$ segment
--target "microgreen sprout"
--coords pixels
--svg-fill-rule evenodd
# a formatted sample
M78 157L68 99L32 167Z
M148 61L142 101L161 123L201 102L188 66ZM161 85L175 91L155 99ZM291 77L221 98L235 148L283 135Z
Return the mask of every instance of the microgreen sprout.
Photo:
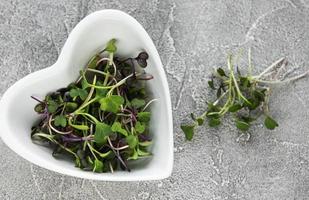
M268 129L272 130L279 126L277 122L273 118L269 110L269 101L271 90L271 86L275 84L283 84L295 81L308 75L309 71L299 75L286 79L279 79L278 76L282 71L287 62L285 58L281 58L265 69L264 71L257 75L252 75L251 51L249 49L248 56L249 61L248 68L248 73L245 75L240 73L237 67L235 70L235 65L233 61L233 56L229 54L227 61L227 69L219 68L215 70L211 78L208 82L208 86L216 93L216 100L208 102L206 111L197 117L191 112L191 117L194 123L188 124L182 124L181 128L184 133L187 140L192 140L196 126L202 126L206 120L210 127L216 127L220 125L223 117L227 115L232 117L236 127L241 131L245 132L249 130L253 122L263 115L264 119L264 126Z
M80 75L76 81L63 88L49 94L42 100L33 96L31 97L38 102L34 109L41 116L40 120L32 129L31 137L35 142L46 143L53 149L53 156L66 155L72 157L76 166L82 169L99 173L108 171L113 172L118 169L130 171L129 160L134 160L146 158L150 156L149 147L152 143L151 135L149 132L149 125L151 114L148 107L157 99L151 99L144 82L153 78L150 74L145 73L143 69L147 66L148 53L144 52L139 53L137 57L129 58L121 58L117 56L116 40L113 39L109 41L104 49L93 56L88 63L85 69L81 70Z

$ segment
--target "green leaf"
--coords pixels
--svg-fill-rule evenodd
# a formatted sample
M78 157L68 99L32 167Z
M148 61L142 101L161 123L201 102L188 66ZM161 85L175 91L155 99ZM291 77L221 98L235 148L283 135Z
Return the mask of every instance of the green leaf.
M76 83L70 83L67 87L68 90L70 90L77 87Z
M233 112L231 113L236 112L242 108L243 107L239 104L237 103L235 104L231 106L230 106L228 110L230 111L228 112Z
M216 88L215 89L213 80L209 80L211 81L208 81L208 84L211 89L215 90Z
M84 79L82 79L81 83L82 89L85 89L89 87L90 86L86 80Z
M249 79L246 77L240 77L240 86L247 87L245 88L250 87L251 84L250 83Z
M68 112L73 112L77 109L78 105L77 103L73 102L66 102L65 106L66 105L65 107Z
M191 141L192 139L193 138L195 125L181 125L181 128L184 133L187 140Z
M152 141L146 141L142 142L139 142L139 145L145 147L147 147L151 145L152 143Z
M249 116L247 117L248 116L243 116L242 115L241 120L247 123L253 122L255 119L256 121L256 119Z
M149 122L150 121L151 113L149 112L141 112L137 114L137 117L139 121L144 122Z
M138 147L137 152L138 156L147 156L152 155L150 153L142 150L141 151Z
M241 73L238 66L236 66L236 69L238 76L241 76Z
M135 128L136 132L140 134L144 132L145 130L145 125L138 121L137 121L135 125Z
M80 96L81 100L85 100L87 98L88 94L89 93L85 90L80 89L79 94L79 98Z
M116 39L111 39L110 42L109 40L105 49L107 52L111 53L115 53L117 50L117 48L115 44L116 43Z
M106 96L106 95L108 91L109 90L96 88L96 97L101 98L107 97Z
M255 98L256 98L260 101L264 101L265 97L265 96L264 92L258 90L254 90L253 94Z
M60 94L58 100L60 104L63 104L64 102L63 98L61 96Z
M249 98L251 99L246 99L250 102L249 103L245 101L244 100L244 105L250 109L250 110L254 110L260 105L260 101L259 100L254 98Z
M219 112L207 112L206 116L208 117L206 118L212 118L216 119L220 118L220 116Z
M220 125L221 123L220 119L218 118L210 118L208 122L208 125L211 127L215 127Z
M54 120L54 122L55 126L59 126L66 127L67 123L67 120L65 116L63 115L57 115Z
M126 137L126 140L128 144L131 149L134 149L138 143L138 141L137 137L133 135L130 135Z
M70 126L76 129L81 130L86 130L84 131L89 130L89 127L86 125L82 125L70 124Z
M222 68L218 68L217 71L217 73L221 76L223 76L227 77L227 75L226 75L224 70Z
M133 151L133 155L128 158L128 160L134 160L138 159L138 152L134 149Z
M100 102L101 106L100 107L101 110L110 112L115 113L117 113L119 111L120 107L124 102L124 100L122 96L114 95L112 95L101 99Z
M218 105L213 105L213 103L209 102L207 103L208 107L208 112L210 113L215 112L219 112L221 110Z
M49 100L47 103L47 108L49 113L53 113L57 111L55 110L57 110L59 106L57 102L52 100Z
M196 117L194 113L190 113L191 119L195 121L196 119Z
M141 99L134 98L131 102L131 106L135 107L136 108L140 108L144 106L145 104L145 100Z
M105 143L106 143L107 136L108 136L113 133L112 132L112 131L110 126L104 123L98 122L95 127L94 141L100 145L104 144Z
M43 113L44 112L44 108L45 108L44 104L40 103L36 105L34 109L35 111L35 112L39 113Z
M86 159L89 164L93 165L94 163L89 155L88 157L87 155Z
M99 60L100 58L101 57L97 54L93 56L88 63L88 66L87 67L91 69L95 69L96 68L96 64Z
M105 153L99 153L99 155L101 158L105 158L111 155L112 153L112 151L110 150Z
M75 166L80 168L81 166L81 161L79 157L75 157L75 161L73 162L75 162Z
M197 122L199 126L203 125L204 121L204 119L199 117L199 118L196 119Z
M127 136L128 134L126 130L121 127L121 123L119 122L114 122L111 128L112 131L115 132L121 133L122 135Z
M216 95L218 99L221 95L222 93L222 89L223 88L219 87L216 94Z
M265 127L268 129L272 130L279 126L277 122L272 118L270 116L266 116L264 123Z
M106 97L106 96L108 92L108 90L107 89L103 89L97 88L95 89L96 93L96 97L99 99ZM102 82L98 81L97 81L96 85L99 86L104 86L104 84Z
M72 89L71 89L69 93L72 98L80 96L79 95L78 89L74 89L76 88Z
M78 88L74 88L76 89L71 89L70 91L70 95L72 98L79 97L83 100L85 100L87 98L88 94L88 92L86 90Z
M249 129L250 125L250 124L244 121L238 120L236 122L236 127L241 130L243 131L247 131Z
M93 169L94 172L98 172L99 173L103 172L103 162L99 161L101 160L95 159Z

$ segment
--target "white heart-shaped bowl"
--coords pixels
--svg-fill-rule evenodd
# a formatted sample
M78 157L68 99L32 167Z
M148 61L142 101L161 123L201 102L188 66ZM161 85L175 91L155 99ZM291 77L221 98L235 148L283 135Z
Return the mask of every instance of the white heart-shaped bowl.
M116 181L131 181L152 180L163 179L171 175L173 164L173 128L171 104L167 80L159 55L151 39L145 30L134 18L123 12L116 10L103 10L92 13L77 24L70 34L56 63L50 67L44 69L30 74L17 82L6 91L3 96L0 103L0 110L1 138L11 149L28 161L44 168L67 175L88 179ZM92 55L99 51L112 37L117 39L118 54L122 56L136 56L141 50L145 50L149 54L148 65L146 71L154 76L154 79L148 82L149 87L153 94L159 101L153 104L151 109L152 113L152 117L150 125L154 143L152 149L153 156L148 162L137 166L130 172L118 171L114 173L99 173L87 172L75 167L73 162L69 161L56 159L52 157L51 150L33 143L30 137L31 127L38 118L38 116L33 109L36 103L30 96L35 95L42 98L49 92L66 86L78 78L79 72L85 65Z

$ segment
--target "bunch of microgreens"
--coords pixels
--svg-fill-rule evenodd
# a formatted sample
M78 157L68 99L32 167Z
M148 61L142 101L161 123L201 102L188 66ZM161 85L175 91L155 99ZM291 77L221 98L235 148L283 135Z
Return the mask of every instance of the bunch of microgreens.
M92 57L88 63L85 69L80 72L80 76L76 82L72 83L65 88L60 89L47 95L43 101L33 96L32 98L39 102L35 107L35 111L42 116L39 122L32 129L32 139L41 144L46 144L54 149L52 155L56 157L71 156L75 161L75 165L84 170L91 170L95 172L104 172L117 170L119 168L130 171L128 161L149 157L151 154L148 149L152 142L149 132L149 123L151 114L148 110L149 106L155 99L150 100L149 95L145 87L145 81L154 78L141 70L147 66L148 53L144 52L139 53L136 58L128 58L122 59L115 56L117 49L115 44L117 40L113 39L107 43L106 48Z
M283 70L287 63L284 57L280 59L267 68L261 73L258 75L252 75L251 53L249 49L248 56L249 60L248 69L248 75L241 74L238 68L235 69L233 62L233 57L229 54L227 61L227 70L220 68L216 69L211 79L208 83L209 87L216 92L216 101L206 103L208 106L206 111L201 115L197 117L191 112L191 117L194 123L181 125L181 128L185 134L186 140L192 140L195 128L202 125L207 117L209 127L216 127L220 125L223 117L227 115L231 116L235 122L237 128L242 131L246 131L250 128L251 124L261 116L264 116L264 126L268 129L273 130L279 125L272 117L269 110L270 85L290 82L307 76L309 72L287 79L286 80L284 75L283 79L279 79L278 76Z

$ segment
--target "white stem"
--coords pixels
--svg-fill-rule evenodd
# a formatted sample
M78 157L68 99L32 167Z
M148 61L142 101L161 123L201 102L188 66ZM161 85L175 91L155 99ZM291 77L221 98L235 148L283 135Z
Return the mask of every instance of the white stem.
M142 112L145 111L148 106L152 103L158 100L159 99L152 99L152 100L148 102L142 110Z
M107 96L110 96L115 88L119 87L120 86L125 83L127 79L131 78L134 74L134 73L133 73L129 75L123 79L113 86L111 86L110 90L107 94ZM140 73L136 74L135 72L136 77L137 76L141 74ZM97 87L99 88L98 85Z
M105 61L109 61L109 66L111 64L112 65L114 69L114 73L113 76L115 77L116 76L116 72L117 72L116 66L112 59L108 58L103 58L99 60L99 62L98 60L96 64L97 66L100 62Z
M93 87L91 87L90 91L87 97L81 106L81 107L85 105L91 98L93 94L95 88ZM96 76L95 74L93 81L93 83L91 84L95 85L96 83Z
M228 90L222 94L213 104L215 106L219 103L222 98L227 94L229 90Z
M49 126L54 132L64 135L69 134L73 131L64 132L60 131L53 127L51 123L52 121L52 115L49 119Z
M121 150L125 149L129 147L129 145L124 145L126 146L118 147L120 148L114 147L115 150Z

